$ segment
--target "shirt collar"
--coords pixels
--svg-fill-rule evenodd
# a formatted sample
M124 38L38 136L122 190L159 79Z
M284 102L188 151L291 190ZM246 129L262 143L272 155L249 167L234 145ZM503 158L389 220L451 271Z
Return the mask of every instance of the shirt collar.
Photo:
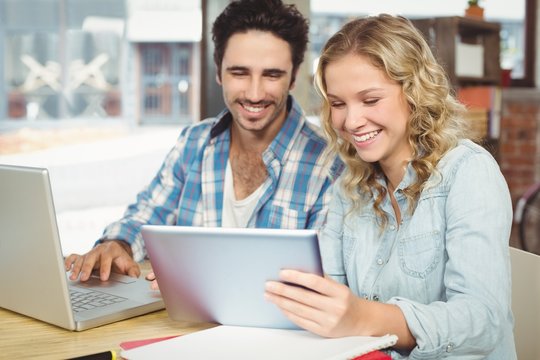
M408 162L406 166L404 175L402 179L398 185L395 190L402 190L406 188L415 182L417 178L416 173L413 167L412 166L411 162ZM381 172L377 177L377 181L383 186L386 187L386 181L384 176Z

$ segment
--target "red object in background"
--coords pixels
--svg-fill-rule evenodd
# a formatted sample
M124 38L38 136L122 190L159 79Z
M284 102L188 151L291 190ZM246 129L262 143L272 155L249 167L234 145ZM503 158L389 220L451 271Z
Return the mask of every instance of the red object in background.
M511 79L512 81L511 74L512 70L510 69L501 69L501 86L504 87L509 87L511 84Z

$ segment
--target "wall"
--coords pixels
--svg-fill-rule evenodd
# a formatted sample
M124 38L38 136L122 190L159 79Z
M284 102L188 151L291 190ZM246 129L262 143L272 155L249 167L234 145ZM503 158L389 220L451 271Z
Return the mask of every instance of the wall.
M526 191L527 187L540 180L539 166L540 162L539 134L540 110L540 91L536 89L503 89L502 101L501 134L499 144L499 163L509 185L514 203Z
M502 100L501 129L499 143L498 160L502 171L509 186L514 208L520 196L524 194L528 187L540 180L540 90L536 89L503 89ZM513 246L520 247L518 240L518 229L515 223L512 231L511 242Z

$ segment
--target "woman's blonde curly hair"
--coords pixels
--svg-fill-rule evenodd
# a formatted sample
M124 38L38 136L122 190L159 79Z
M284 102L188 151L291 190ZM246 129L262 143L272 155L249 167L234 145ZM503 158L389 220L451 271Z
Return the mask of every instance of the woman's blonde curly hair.
M329 64L349 54L362 56L400 85L410 110L408 133L408 141L413 151L411 164L416 173L416 181L402 191L408 200L409 211L413 211L426 182L435 171L437 164L444 154L457 145L458 141L467 134L467 126L463 116L464 108L454 97L445 72L436 60L422 35L407 18L383 14L352 20L328 40L323 49L315 76L315 86L323 98L321 116L324 132L328 140L328 151L338 153L347 166L343 176L342 184L345 192L352 200L354 205L353 209L357 209L373 198L374 210L383 228L389 220L380 207L387 191L376 179L385 176L377 163L368 163L361 160L352 144L339 138L331 123L331 109L326 90L325 71Z

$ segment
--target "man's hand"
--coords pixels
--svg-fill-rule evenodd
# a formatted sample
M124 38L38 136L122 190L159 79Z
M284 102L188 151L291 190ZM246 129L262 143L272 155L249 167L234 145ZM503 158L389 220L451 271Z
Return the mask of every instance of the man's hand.
M145 278L146 280L151 282L151 284L150 286L152 290L159 290L159 287L157 282L156 277L154 272L149 272L146 276Z
M117 240L106 240L96 246L87 253L83 255L73 254L69 255L65 260L65 267L66 271L71 271L70 280L74 280L87 281L90 277L93 270L99 269L100 273L100 279L104 281L108 280L111 270L118 273L134 277L138 277L141 272L139 266L132 258L130 246L125 241Z

